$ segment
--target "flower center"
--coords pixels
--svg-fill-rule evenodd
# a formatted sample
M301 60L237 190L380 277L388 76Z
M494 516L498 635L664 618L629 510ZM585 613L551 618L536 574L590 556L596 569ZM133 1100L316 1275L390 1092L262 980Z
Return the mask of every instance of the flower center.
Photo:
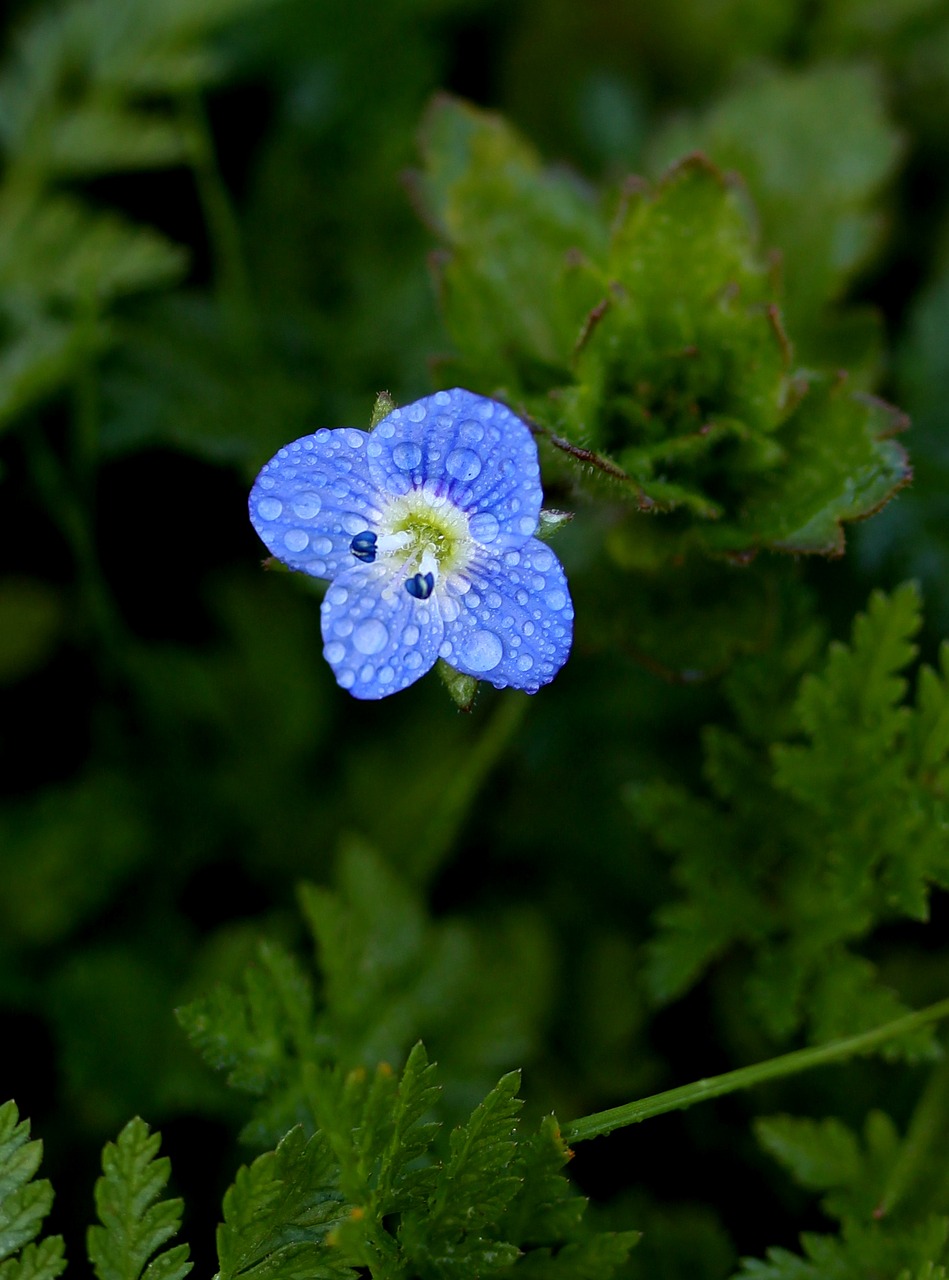
M392 560L395 565L405 570L405 589L416 599L428 599L441 575L463 569L470 561L473 542L468 532L468 517L442 495L431 495L422 490L414 490L405 496L393 499L386 510L375 533L369 530L357 534L352 540L351 550L358 559L371 563L378 557Z

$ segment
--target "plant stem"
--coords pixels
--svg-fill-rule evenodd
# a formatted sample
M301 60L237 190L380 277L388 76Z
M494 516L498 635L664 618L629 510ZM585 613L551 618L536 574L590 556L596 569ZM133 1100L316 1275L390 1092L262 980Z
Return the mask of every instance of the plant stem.
M453 775L451 782L439 795L430 813L429 820L414 849L411 868L414 878L421 883L428 882L442 864L482 784L510 742L522 722L528 706L528 697L509 694L500 701L492 717Z
M864 1033L815 1047L798 1050L782 1056L673 1089L581 1118L563 1126L563 1138L569 1143L583 1141L670 1111L685 1109L697 1102L724 1095L771 1080L786 1077L815 1067L843 1061L853 1056L868 1052L885 1042L949 1016L949 998Z
M241 231L231 198L219 169L213 139L204 106L196 91L182 96L182 111L189 142L191 165L206 223L214 262L214 272L218 297L225 314L232 326L235 341L250 348L254 334L254 315L249 278L244 257Z

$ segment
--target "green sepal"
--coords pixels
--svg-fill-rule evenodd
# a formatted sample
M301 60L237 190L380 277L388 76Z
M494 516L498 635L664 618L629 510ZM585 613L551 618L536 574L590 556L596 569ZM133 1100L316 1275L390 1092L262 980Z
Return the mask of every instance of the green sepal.
M394 399L388 391L382 391L377 394L372 411L369 428L371 432L374 428L397 407Z
M454 703L461 711L470 712L473 708L478 692L479 682L476 677L461 672L452 667L442 659L438 659L436 667L437 672Z
M574 519L574 513L552 509L542 509L539 514L539 524L534 536L543 541L550 541Z

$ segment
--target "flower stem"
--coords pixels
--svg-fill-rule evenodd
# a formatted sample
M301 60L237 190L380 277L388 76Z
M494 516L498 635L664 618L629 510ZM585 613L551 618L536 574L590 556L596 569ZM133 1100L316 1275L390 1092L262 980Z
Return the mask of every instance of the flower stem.
M721 1096L771 1080L786 1077L815 1067L844 1061L851 1057L871 1051L881 1044L949 1016L949 998L866 1032L822 1045L795 1051L782 1056L669 1090L629 1103L581 1118L563 1126L563 1137L569 1144L583 1141L670 1111L685 1109L697 1102Z
M454 774L450 784L441 793L430 814L427 825L414 849L411 871L417 882L426 884L442 865L480 788L519 728L529 704L529 697L509 694L501 700L478 740L474 743Z
M182 95L182 117L189 141L191 166L208 230L213 260L217 294L236 343L250 349L254 335L254 315L250 282L244 255L241 230L231 197L219 168L213 139L203 102L196 91Z

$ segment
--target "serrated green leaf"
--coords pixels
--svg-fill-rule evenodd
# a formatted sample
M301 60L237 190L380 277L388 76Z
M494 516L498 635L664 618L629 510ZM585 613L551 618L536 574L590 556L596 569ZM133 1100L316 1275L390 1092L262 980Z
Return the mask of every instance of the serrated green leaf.
M29 1140L29 1121L20 1121L17 1107L12 1100L0 1105L0 1280L54 1280L66 1268L62 1237L54 1236L33 1243L52 1205L53 1193L48 1180L34 1180L42 1157L42 1142Z
M433 223L449 248L440 268L440 288L449 329L479 380L516 388L522 380L549 384L564 377L584 313L596 302L600 286L577 265L577 255L599 258L605 249L606 232L590 194L571 176L544 169L536 152L499 117L442 96L429 111L421 134L425 170L416 177L415 188L425 216Z
M883 222L878 206L880 191L892 173L902 149L900 136L887 116L883 89L876 69L867 65L822 64L799 70L760 68L715 102L701 120L677 120L653 141L653 156L663 164L688 150L701 149L717 164L741 174L747 182L759 213L763 246L780 251L789 331L804 348L804 360L845 364L842 335L821 320L823 307L839 298L847 282L880 241ZM866 360L868 330L859 350L847 353ZM841 127L827 130L822 123L833 116Z
M181 1280L191 1269L187 1245L176 1246L153 1259L154 1254L179 1231L183 1204L180 1199L163 1200L159 1199L167 1184L171 1170L168 1158L159 1158L160 1134L150 1134L148 1126L138 1117L127 1123L114 1143L107 1144L102 1153L103 1174L96 1182L95 1199L100 1225L91 1226L87 1233L87 1251L99 1280Z
M814 381L776 438L785 451L785 464L760 483L750 486L736 526L702 532L707 545L725 550L741 550L758 544L779 550L835 556L844 552L843 524L872 515L912 478L905 451L892 436L906 425L905 419L889 406L868 397L850 394L844 382Z
M0 1264L0 1280L56 1280L67 1269L63 1239L59 1236L51 1236L25 1246L18 1256L7 1259Z
M233 1280L237 1277L255 1277L259 1280L298 1280L356 1276L354 1271L331 1248L327 1239L334 1228L344 1221L350 1211L340 1192L338 1169L324 1139L318 1134L307 1140L299 1128L292 1130L277 1147L241 1169L223 1201L224 1222L218 1227L217 1242L220 1280Z

